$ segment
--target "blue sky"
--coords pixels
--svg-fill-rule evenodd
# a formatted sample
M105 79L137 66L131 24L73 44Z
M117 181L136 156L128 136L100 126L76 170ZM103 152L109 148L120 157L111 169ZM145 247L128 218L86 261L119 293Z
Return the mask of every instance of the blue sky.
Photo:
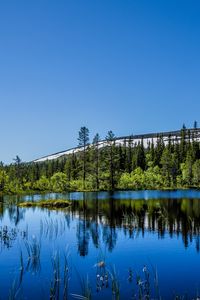
M194 120L200 121L200 1L168 0L137 1L131 0L51 0L7 0L0 2L0 117L1 138L0 160L10 163L17 154L26 161L77 145L77 137L79 128L84 125L90 129L91 137L97 132L104 138L108 130L113 130L116 135L121 135L178 129L185 123L188 127L193 126Z

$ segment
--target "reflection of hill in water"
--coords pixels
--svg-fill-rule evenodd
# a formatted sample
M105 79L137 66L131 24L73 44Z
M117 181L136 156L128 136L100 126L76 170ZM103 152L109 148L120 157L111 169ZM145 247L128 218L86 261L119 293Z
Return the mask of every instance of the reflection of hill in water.
M73 201L72 205L68 213L65 212L65 216L67 227L70 227L71 220L75 219L77 223L76 231L76 235L78 246L78 251L82 257L88 254L89 241L92 240L94 246L97 247L103 243L109 251L112 251L117 242L119 232L123 232L124 235L134 239L139 236L145 238L145 232L151 232L157 234L159 238L165 238L165 234L170 235L170 237L181 236L185 247L188 247L189 243L195 241L197 252L200 248L199 234L200 230L200 199L174 199L146 200L118 199L114 200L113 198L101 200L97 198ZM6 210L11 223L15 226L26 217L26 209L19 208L14 205L0 203L0 218L2 218Z

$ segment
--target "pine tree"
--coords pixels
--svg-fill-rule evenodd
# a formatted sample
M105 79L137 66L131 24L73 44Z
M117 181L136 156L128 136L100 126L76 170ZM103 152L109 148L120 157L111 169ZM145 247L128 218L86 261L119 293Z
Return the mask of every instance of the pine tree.
M108 133L106 137L108 153L109 172L109 186L111 190L114 190L115 186L115 136L113 132L112 131L108 131Z
M128 140L128 148L126 152L126 171L129 173L131 173L132 169L133 152L133 136L130 136Z
M161 163L162 167L163 175L165 179L167 186L170 187L171 183L172 164L172 155L169 148L167 147L166 147L163 152L162 155L161 159Z
M18 155L15 155L17 156L13 159L15 168L15 175L19 182L21 183L22 181L22 161Z
M141 141L141 143L139 143L137 147L136 162L136 167L140 167L143 170L145 170L146 165L145 158L145 154L143 142L143 138Z
M98 133L94 136L93 143L93 147L94 153L93 157L94 173L96 185L96 189L99 190L99 147L100 137Z
M72 174L72 159L70 155L66 161L64 168L64 173L66 174L68 182L72 181L71 180Z
M78 140L79 144L77 144L81 147L83 147L83 152L82 150L83 156L83 170L82 168L83 176L83 186L85 190L86 171L86 147L88 146L89 140L89 129L84 126L80 128Z
M187 148L186 139L186 128L184 123L183 126L181 130L181 134L180 147L180 158L181 162L184 162L186 158L186 146Z
M151 142L149 154L150 154L150 161L153 162L155 161L155 151L153 138Z
M161 136L157 137L157 140L155 150L155 154L154 159L155 157L154 165L159 165L157 166L161 167L161 163L160 163L163 151L164 151L165 147L164 140L163 142L163 138L164 137Z
M78 159L75 153L73 151L73 153L70 159L71 161L71 179L73 180L77 180L79 176L79 169L80 165L79 167L80 164Z

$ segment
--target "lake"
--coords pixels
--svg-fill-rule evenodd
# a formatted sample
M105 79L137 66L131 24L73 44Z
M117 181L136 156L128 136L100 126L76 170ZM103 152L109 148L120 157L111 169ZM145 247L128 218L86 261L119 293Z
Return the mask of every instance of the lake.
M77 296L85 293L92 294L92 299L133 299L152 298L173 299L176 295L192 297L197 297L200 285L200 191L194 190L179 190L177 191L131 191L115 192L51 194L25 196L21 197L5 196L0 199L0 299L20 299L73 299L87 299ZM20 201L36 201L49 198L54 199L69 199L73 202L69 208L62 210L52 210L37 208L19 208L16 204Z

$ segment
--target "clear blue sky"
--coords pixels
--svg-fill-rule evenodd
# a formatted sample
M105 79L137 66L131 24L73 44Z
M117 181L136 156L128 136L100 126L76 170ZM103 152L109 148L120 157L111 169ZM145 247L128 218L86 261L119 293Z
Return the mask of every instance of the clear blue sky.
M1 135L0 160L10 163L17 153L25 161L77 145L78 129L84 125L89 128L92 136L97 132L104 138L108 130L113 130L116 135L178 129L185 123L188 127L193 125L194 119L200 122L200 0L166 0L136 0L17 0L0 1L0 121Z

